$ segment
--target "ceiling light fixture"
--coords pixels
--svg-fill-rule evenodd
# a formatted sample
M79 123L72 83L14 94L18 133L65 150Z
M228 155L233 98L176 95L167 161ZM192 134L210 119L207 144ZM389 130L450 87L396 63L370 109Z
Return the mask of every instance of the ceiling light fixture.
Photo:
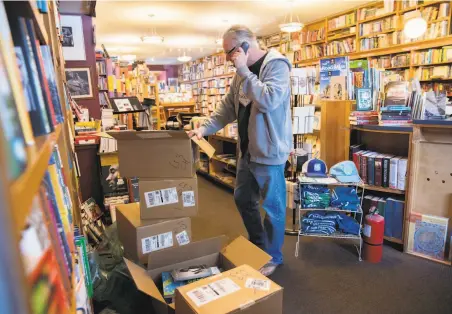
M156 44L160 44L164 42L164 37L158 35L155 27L154 27L150 29L150 34L141 37L142 42L147 43ZM152 14L147 15L151 18L152 18L156 15Z
M417 10L405 21L404 26L404 35L412 40L421 36L426 32L427 28L427 24L426 20L422 17L422 15L420 11Z
M187 56L185 52L186 51L184 51L182 56L180 56L176 59L180 62L188 62L192 60L192 57L191 56Z
M297 20L297 22L294 22L293 19L293 3L292 1L289 16L289 20L290 21L286 22L287 14L284 20L284 23L280 24L279 25L280 30L283 32L291 33L293 32L297 32L301 31L304 26L304 24L300 22L298 16L296 16Z

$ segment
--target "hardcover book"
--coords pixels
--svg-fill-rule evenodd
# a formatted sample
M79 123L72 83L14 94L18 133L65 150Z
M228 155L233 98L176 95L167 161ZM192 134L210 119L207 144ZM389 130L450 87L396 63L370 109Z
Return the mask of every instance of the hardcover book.
M372 97L372 93L370 88L358 88L357 91L357 97L356 106L357 104L356 110L361 111L372 111L373 109Z
M375 180L374 178L376 187L377 186L381 186L382 184L382 162L383 156L384 155L380 154L376 156L375 157Z
M389 182L390 164L390 159L394 157L394 155L384 155L383 159L382 160L382 187L389 187Z
M401 158L402 157L392 157L390 161L390 168L389 183L389 187L393 189L397 189L398 184L397 186L398 167L398 163Z

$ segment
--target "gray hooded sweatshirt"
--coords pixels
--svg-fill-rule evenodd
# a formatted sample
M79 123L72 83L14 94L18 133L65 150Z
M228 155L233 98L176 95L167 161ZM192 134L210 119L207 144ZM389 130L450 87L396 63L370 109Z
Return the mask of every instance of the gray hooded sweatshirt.
M269 165L279 165L285 163L293 146L292 125L290 103L290 75L291 65L288 59L272 48L267 54L260 70L259 77L252 73L246 66L237 69L237 73L234 77L228 94L223 98L217 109L204 124L204 135L211 135L238 118L239 102L246 103L252 102L248 128L248 136L249 140L248 149L252 162Z

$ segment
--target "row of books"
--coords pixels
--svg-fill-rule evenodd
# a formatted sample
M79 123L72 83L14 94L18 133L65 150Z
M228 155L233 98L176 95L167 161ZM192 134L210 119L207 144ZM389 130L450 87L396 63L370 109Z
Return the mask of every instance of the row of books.
M362 21L368 19L378 17L395 11L395 0L384 0L383 7L378 7L362 8L358 10L358 21Z
M364 144L350 145L350 154L352 155L352 159L358 170L360 176L364 183L371 185L401 190L406 190L406 177L408 161L406 157L397 156L390 154L383 154L367 150L363 150Z
M32 208L27 219L27 223L21 234L20 249L23 262L30 286L31 300L42 300L42 303L31 303L33 312L39 312L41 307L57 309L58 313L68 312L72 301L72 278L73 268L71 251L72 243L72 204L68 188L63 175L63 168L58 146L55 145L47 170L44 176L40 190L34 199Z
M410 54L408 53L404 53L402 54L393 55L387 56L381 56L373 58L370 59L370 63L371 67L380 68L401 67L410 66Z
M452 65L446 65L442 66L425 66L419 67L416 69L414 77L420 80L442 79L447 79L452 78Z
M106 75L107 73L106 67L106 63L103 61L96 61L96 66L97 74L100 75Z
M420 51L415 51L413 55L413 64L416 65L430 64L435 63L448 62L452 62L452 46L442 46L444 47L431 49Z
M103 90L107 90L108 88L107 82L107 78L105 77L99 76L98 79L98 89Z
M299 61L306 60L323 57L325 56L325 46L323 43L322 45L306 46L300 48L302 49L295 51L294 56L295 61Z
M396 238L402 241L403 237L403 221L404 217L405 203L403 199L392 197L380 197L369 194L364 197L363 202L363 212L366 214L370 212L377 210L379 215L383 216L385 219L384 236L389 237Z
M374 37L360 39L360 50L362 51L380 48L385 48L391 46L389 45L394 45L401 44L402 42L402 34L400 31L396 31L391 33L385 34L380 34Z
M448 21L444 20L439 22L433 23L429 25L425 33L421 36L415 39L403 38L403 43L414 42L424 40L435 39L447 36L449 33L448 25Z
M356 19L355 14L354 12L347 14L328 20L328 28L329 30L333 30L337 28L341 28L346 26L355 24L356 23Z
M327 56L331 56L344 54L354 52L356 51L356 42L355 38L349 38L345 39L331 42L325 45L325 55Z
M428 22L433 21L433 20L447 17L449 14L449 3L443 3L439 6L433 6L425 7L420 10L421 12L422 17ZM405 13L404 16L405 18Z
M305 44L324 40L325 38L325 27L320 27L319 29L303 31L301 32L299 40L300 40L300 44Z
M359 35L362 36L372 35L373 34L391 30L397 28L398 26L398 16L391 16L393 17L388 17L383 19L372 22L361 24L359 26Z

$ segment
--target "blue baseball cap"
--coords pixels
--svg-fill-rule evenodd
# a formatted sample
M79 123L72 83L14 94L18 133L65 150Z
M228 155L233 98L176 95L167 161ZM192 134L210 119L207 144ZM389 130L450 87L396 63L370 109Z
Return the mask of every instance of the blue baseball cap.
M319 159L315 158L307 161L303 164L302 168L302 172L308 177L327 177L327 167L324 161L323 161Z
M336 178L339 182L346 183L357 183L361 181L358 171L353 161L344 161L336 164L330 168L330 175Z

